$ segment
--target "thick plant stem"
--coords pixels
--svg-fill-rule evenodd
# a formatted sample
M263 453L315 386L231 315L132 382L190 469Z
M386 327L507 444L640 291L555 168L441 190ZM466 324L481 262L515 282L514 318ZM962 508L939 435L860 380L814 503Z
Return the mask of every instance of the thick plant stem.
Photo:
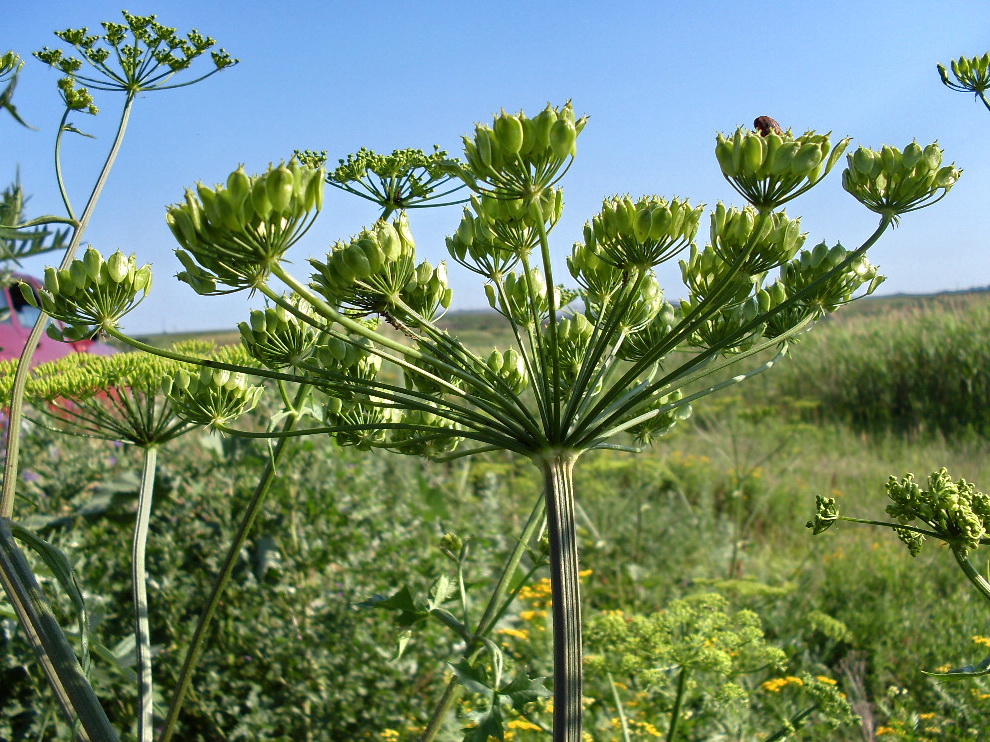
M676 733L680 718L680 713L686 686L688 671L686 667L682 666L678 678L674 706L672 710L666 742L673 742L676 738Z
M7 520L0 517L0 579L22 627L38 658L42 668L67 721L71 724L78 719L81 725L80 737L88 742L117 742L119 737L111 725L54 615L23 554L17 546Z
M581 742L583 717L582 701L583 685L582 622L574 501L573 470L576 454L568 450L548 451L538 463L544 474L550 554L551 584L553 601L554 707L553 742Z
M206 637L223 593L239 558L244 544L263 505L276 475L277 466L291 440L287 437L279 439L273 450L246 510L243 515L234 539L228 548L220 572L216 577L185 657L167 716L158 742L168 742L174 734L180 712L191 683L193 673L201 655ZM301 385L294 400L294 407L298 408L310 391L308 385ZM291 432L297 421L297 415L290 415L283 425L282 432Z
M150 742L153 738L153 712L152 703L153 683L148 608L146 564L146 547L153 494L157 455L157 446L152 445L144 447L144 462L132 548L132 583L135 620L135 638L138 684L138 742Z
M33 357L43 331L49 320L48 315L41 312L22 350L10 395L11 402L9 411L8 432L2 489L0 493L0 517L12 518L15 488L18 468L20 432L24 392ZM73 260L120 149L126 130L135 94L130 92L127 97L112 145L83 212L64 255L60 268L66 270Z

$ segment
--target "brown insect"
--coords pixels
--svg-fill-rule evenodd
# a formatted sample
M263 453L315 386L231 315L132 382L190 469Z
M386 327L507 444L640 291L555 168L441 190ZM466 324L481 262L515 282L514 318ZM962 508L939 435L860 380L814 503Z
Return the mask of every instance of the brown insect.
M778 122L769 116L764 115L756 118L754 122L754 128L764 137L768 136L771 132L777 133L778 135L784 133Z

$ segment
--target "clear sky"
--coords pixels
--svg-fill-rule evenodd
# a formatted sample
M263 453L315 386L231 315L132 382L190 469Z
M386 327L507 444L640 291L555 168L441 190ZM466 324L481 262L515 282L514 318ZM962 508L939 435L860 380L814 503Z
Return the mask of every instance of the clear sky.
M155 286L148 300L123 323L126 330L141 333L234 327L261 298L200 296L171 277L180 269L163 213L191 184L220 182L241 163L254 173L300 149L327 150L332 163L363 146L380 151L437 145L459 155L461 137L501 108L535 113L546 104L573 100L576 111L592 118L579 139L577 160L564 180L566 215L551 237L560 276L566 276L563 259L604 196L621 193L688 197L693 203L742 202L721 176L713 154L716 133L770 114L786 128L832 131L869 147L938 141L965 174L944 202L905 217L869 254L889 278L880 293L953 291L990 284L985 238L990 211L990 114L970 97L941 86L935 64L990 51L990 2L931 0L799 2L603 2L596 0L394 2L314 1L137 0L126 3L130 13L155 13L167 25L211 35L242 63L190 88L149 94L138 100L123 151L86 238L106 255L119 248L155 266ZM58 211L60 203L54 187L52 145L61 110L54 71L29 58L14 98L21 114L41 131L31 132L0 116L0 182L12 180L19 165L31 216ZM0 52L11 48L26 57L44 46L63 46L51 31L120 20L120 5L101 0L18 3L7 1L0 13ZM874 228L877 218L842 191L838 167L823 183L788 206L789 216L801 216L810 241L858 245ZM64 169L76 208L85 200L120 110L121 95L100 94L100 116L75 115L70 121L97 138L69 137ZM299 276L307 273L306 257L323 255L333 241L353 235L375 217L370 204L330 189L324 211L303 243L288 253ZM443 238L457 227L461 207L414 211L410 218L420 257L436 262L446 257ZM478 279L453 266L454 309L487 307ZM666 264L659 275L669 299L684 295L676 265ZM28 271L40 275L45 261L29 262Z

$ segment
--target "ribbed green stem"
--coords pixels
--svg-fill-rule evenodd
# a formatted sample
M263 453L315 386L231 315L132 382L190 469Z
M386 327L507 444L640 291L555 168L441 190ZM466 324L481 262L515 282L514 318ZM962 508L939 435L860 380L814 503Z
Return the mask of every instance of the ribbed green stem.
M111 725L101 705L85 675L72 648L57 621L21 550L17 547L7 519L0 516L0 579L10 602L18 616L19 622L32 646L66 720L72 724L78 719L82 727L80 736L88 742L119 742L119 737Z
M247 537L275 479L277 466L291 439L282 437L275 446L240 523L234 539L228 548L220 571L214 581L209 597L201 615L183 663L166 720L159 738L159 742L168 742L174 734L181 709L191 684L192 674L201 656L207 633ZM292 405L297 409L311 389L304 384L298 391ZM286 418L282 431L290 432L298 419L294 414Z
M548 530L550 542L550 564L553 607L554 704L553 742L582 742L583 711L582 707L583 671L581 601L574 500L573 471L576 455L573 451L563 450L546 453L538 463L544 475Z
M144 447L144 463L139 494L137 515L132 546L132 583L135 620L135 638L138 684L138 742L150 742L153 738L153 711L152 704L153 684L150 634L148 616L146 561L146 548L153 494L157 455L157 446L152 445Z
M682 666L678 678L675 700L671 715L669 727L666 742L673 742L676 738L676 733L680 718L680 712L682 707L683 699L685 693L688 671L687 667Z

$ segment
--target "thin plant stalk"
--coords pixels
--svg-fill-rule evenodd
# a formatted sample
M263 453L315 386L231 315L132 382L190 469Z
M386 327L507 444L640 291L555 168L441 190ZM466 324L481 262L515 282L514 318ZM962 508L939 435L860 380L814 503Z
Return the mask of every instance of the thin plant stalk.
M227 550L223 564L215 579L205 606L194 631L193 637L187 650L164 725L159 736L159 742L168 742L175 732L179 714L191 684L192 675L201 656L206 636L245 542L266 499L277 472L277 467L291 439L280 438L273 450L240 523L234 538ZM294 409L298 408L311 390L307 385L301 385L294 399ZM290 432L299 419L297 414L287 416L281 432Z
M0 517L8 518L12 516L19 457L19 445L24 393L32 359L49 318L47 314L41 311L21 353L11 392L5 465L3 483L0 492ZM135 94L128 92L113 143L78 223L73 229L73 234L59 269L67 269L73 260L118 154L126 131Z
M474 635L476 641L465 648L465 656L470 656L478 652L477 641L487 636L515 598L518 589L506 598L509 592L513 577L532 538L544 521L546 501L542 495L531 512L514 548L504 564L498 581ZM453 676L450 680L441 698L434 709L427 726L418 742L434 742L445 720L459 697L462 687L457 677Z
M146 548L153 494L157 455L157 445L144 446L144 460L132 548L132 583L135 618L135 638L138 684L138 742L150 742L153 738L153 682L150 633L149 629L146 563Z
M616 706L621 728L623 742L631 742L630 734L624 708L611 672L607 672L607 677L614 702Z

